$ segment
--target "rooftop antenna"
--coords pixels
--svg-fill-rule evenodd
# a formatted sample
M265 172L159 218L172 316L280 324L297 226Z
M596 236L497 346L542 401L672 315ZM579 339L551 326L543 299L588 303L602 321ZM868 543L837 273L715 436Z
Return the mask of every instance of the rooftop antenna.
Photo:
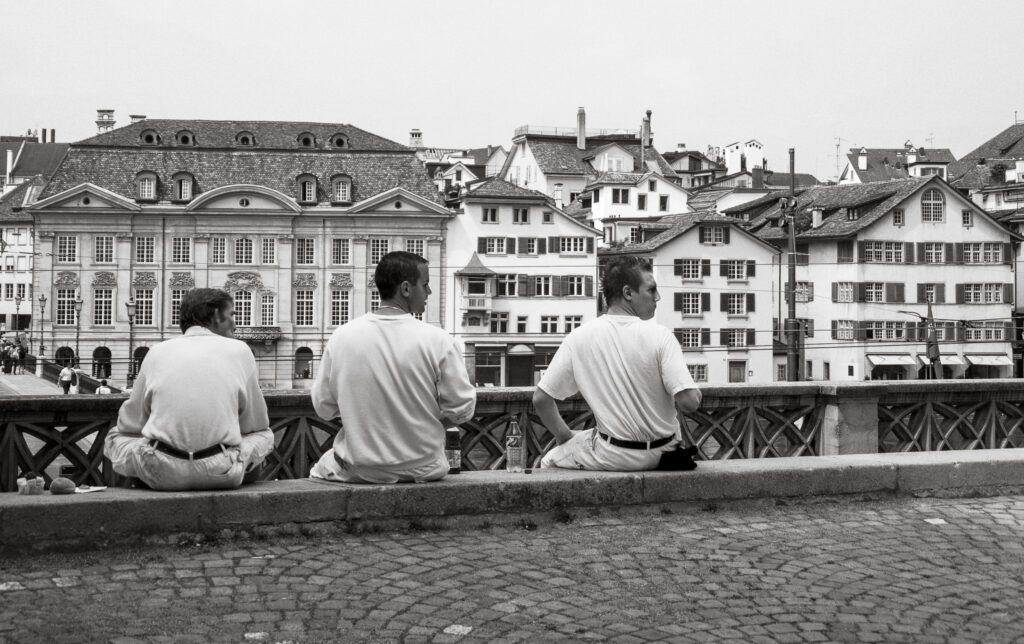
M835 159L836 173L835 173L837 184L840 176L840 151L841 143L845 142L849 143L849 141L837 136L835 139L835 144L836 150Z
M933 148L934 137L934 133L930 132L928 137L926 139L929 148Z

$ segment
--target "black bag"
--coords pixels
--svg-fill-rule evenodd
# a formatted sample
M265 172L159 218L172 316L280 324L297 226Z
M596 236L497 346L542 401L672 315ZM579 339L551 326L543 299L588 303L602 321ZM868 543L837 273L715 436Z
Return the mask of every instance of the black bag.
M672 451L662 454L660 461L656 469L660 471L689 471L697 468L697 464L693 458L697 453L697 447L692 445L688 447L679 447Z

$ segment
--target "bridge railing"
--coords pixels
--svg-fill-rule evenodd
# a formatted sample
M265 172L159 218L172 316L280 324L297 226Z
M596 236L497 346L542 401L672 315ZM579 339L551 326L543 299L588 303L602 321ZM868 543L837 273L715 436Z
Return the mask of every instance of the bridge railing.
M1024 447L1024 380L959 380L852 383L788 383L705 387L702 408L680 420L684 442L698 446L700 460L962 449ZM51 396L0 398L0 491L15 491L17 477L32 470L51 480L63 466L71 469L77 484L116 485L119 481L102 452L103 441L126 395L102 396ZM515 417L525 432L528 461L536 466L554 441L531 405L533 388L479 388L475 417L460 428L464 470L504 468L504 439L510 419ZM264 479L302 478L331 445L340 426L316 416L307 391L279 391L265 393L276 445L261 474ZM594 418L583 399L573 398L558 405L571 429L592 428Z

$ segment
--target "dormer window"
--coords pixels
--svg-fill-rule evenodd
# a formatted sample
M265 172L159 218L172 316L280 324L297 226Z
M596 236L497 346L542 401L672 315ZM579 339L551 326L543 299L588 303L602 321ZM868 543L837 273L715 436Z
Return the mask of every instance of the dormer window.
M191 146L195 145L195 138L194 134L187 130L183 130L178 132L175 136L176 144L180 145Z
M306 174L299 176L297 180L298 196L298 201L304 203L317 203L317 179L311 175Z
M146 171L142 172L137 175L137 194L136 199L140 201L157 201L157 177L155 173Z
M851 221L855 221L859 219L860 213L860 209L857 207L848 207L847 210L847 220Z
M155 130L147 129L140 134L140 142L144 145L158 145L161 141L159 134Z
M236 134L235 140L237 145L243 147L253 147L255 144L255 138L254 134L248 131L243 131Z
M333 135L330 140L331 147L336 148L345 148L349 147L348 140L347 136L343 134L339 133Z
M346 203L352 201L352 188L351 179L346 175L339 175L332 178L332 202L337 203Z
M176 201L190 201L193 195L194 179L192 175L188 173L182 172L174 175L172 179L173 189L173 194L172 199Z
M314 134L307 132L302 132L297 138L298 143L300 147L307 148L312 148L316 147L316 138Z

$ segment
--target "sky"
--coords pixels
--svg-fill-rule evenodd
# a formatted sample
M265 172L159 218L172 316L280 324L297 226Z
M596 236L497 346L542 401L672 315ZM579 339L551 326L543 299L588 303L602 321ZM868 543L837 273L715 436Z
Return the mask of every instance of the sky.
M177 119L284 120L347 123L405 144L412 128L421 129L427 147L510 146L514 129L524 124L575 127L577 107L586 107L588 128L638 128L646 110L651 110L654 146L665 153L684 142L690 150L757 138L764 146L770 170L788 170L788 147L796 148L796 169L826 179L836 175L836 147L900 147L907 139L919 146L949 148L959 158L1024 116L1024 80L1019 70L1024 1L776 1L680 0L627 3L620 0L468 2L305 0L299 2L196 0L0 0L0 38L5 54L0 77L0 134L22 134L28 129L56 129L58 141L77 141L95 134L95 109L114 109L119 126L128 124L128 114Z

